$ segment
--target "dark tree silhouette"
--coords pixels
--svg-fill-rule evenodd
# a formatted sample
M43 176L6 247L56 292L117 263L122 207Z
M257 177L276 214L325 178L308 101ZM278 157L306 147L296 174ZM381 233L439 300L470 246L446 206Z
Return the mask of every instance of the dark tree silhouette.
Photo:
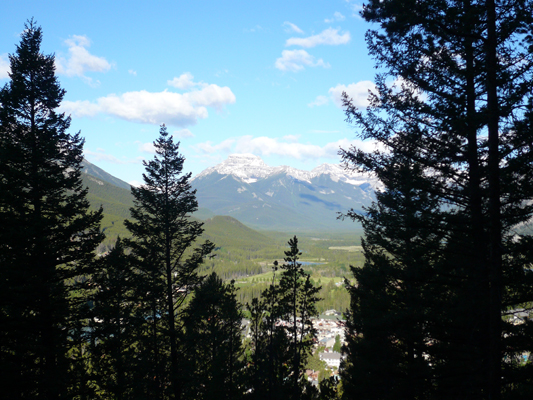
M532 158L533 56L531 50L533 3L529 1L427 1L370 0L363 8L362 17L380 27L367 33L369 51L385 72L377 77L377 90L366 113L358 111L351 100L345 96L344 104L348 120L361 128L360 138L377 140L382 149L369 154L354 148L340 152L349 168L375 172L386 184L386 191L369 210L367 217L350 216L365 223L367 265L356 275L362 280L352 291L351 325L348 363L344 366L363 364L364 357L352 345L363 347L373 335L358 336L357 330L369 329L379 316L363 312L365 302L389 296L391 300L415 300L415 313L401 314L396 306L385 309L385 314L400 318L391 331L375 331L390 349L401 352L393 367L404 371L406 380L415 377L404 360L416 351L416 332L428 346L421 346L422 355L430 361L432 390L440 397L500 399L503 392L512 396L522 390L528 381L524 372L530 367L516 360L531 350L532 343L525 333L532 327L527 320L519 330L505 316L530 308L532 297L529 252L524 249L531 240L519 226L532 216L533 178ZM382 388L391 390L384 398L399 393L394 380ZM418 328L401 332L414 314ZM429 208L422 201L425 197L437 203ZM419 289L425 297L408 296ZM400 173L407 166L413 173ZM391 230L398 223L397 233Z
M2 268L0 282L0 374L7 385L2 386L5 398L42 398L57 399L67 397L69 363L65 355L69 346L68 335L75 316L70 316L69 292L76 278L85 273L94 254L94 250L103 238L99 230L102 212L88 213L87 189L83 187L80 177L83 141L79 134L73 135L67 133L71 119L56 111L65 93L55 75L54 56L40 53L42 32L32 19L26 24L15 54L9 56L11 69L9 82L0 91L0 261Z
M147 172L143 176L144 184L138 188L132 187L134 206L130 210L134 221L125 221L126 226L133 235L133 239L127 242L137 260L137 267L143 276L144 286L140 288L139 298L146 307L146 319L149 331L145 348L150 354L151 370L148 377L154 386L147 391L155 398L161 398L168 387L170 397L179 398L181 391L177 335L180 328L178 324L179 311L188 294L202 281L196 272L204 258L210 254L215 246L208 241L198 247L193 247L203 232L202 223L191 218L191 214L198 209L195 193L189 182L191 174L182 174L184 158L178 151L180 143L175 143L162 124L159 137L154 143L156 154L153 160L144 163Z
M89 338L91 358L91 366L92 376L101 391L100 397L119 400L132 398L136 384L135 380L139 370L143 369L143 365L138 365L137 356L137 342L139 338L139 331L144 322L139 312L138 299L136 295L136 288L144 286L141 277L133 267L130 257L126 254L122 240L118 238L113 249L109 253L98 260L99 267L89 281L93 291L89 297L91 306L88 316L90 320L90 333Z
M298 261L301 254L298 248L298 240L295 236L287 242L290 248L285 254L284 262L280 267L281 271L279 285L277 289L280 294L279 303L281 319L288 322L286 330L290 339L289 351L291 368L292 394L292 399L300 399L303 388L301 383L304 373L304 369L308 357L312 351L312 347L316 338L316 331L310 319L319 315L315 305L319 299L317 295L322 287L315 287L310 281L310 275L306 274Z
M296 236L288 241L290 249L285 252L284 264L279 268L276 260L274 264L274 272L271 285L262 294L260 299L254 299L247 307L251 314L252 362L249 373L252 397L256 399L268 399L285 398L296 399L303 398L311 392L304 374L304 367L317 335L310 318L317 316L316 303L319 299L317 295L321 288L314 286L298 261L301 254L298 248L298 241ZM275 274L281 268L279 282Z
M184 392L187 399L209 399L218 398L232 400L243 398L244 393L243 377L244 370L242 336L242 313L240 304L236 301L236 291L233 282L226 284L213 272L202 283L195 291L194 297L185 309L183 342L185 361L183 370L185 385Z

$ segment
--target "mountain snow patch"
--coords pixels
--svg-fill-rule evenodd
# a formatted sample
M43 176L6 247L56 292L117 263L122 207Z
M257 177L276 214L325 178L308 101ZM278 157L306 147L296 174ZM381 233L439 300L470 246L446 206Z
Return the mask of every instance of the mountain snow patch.
M288 166L282 166L272 167L268 165L259 157L252 154L232 154L225 161L213 167L208 168L193 178L192 181L206 177L213 173L225 176L221 179L231 176L238 181L250 184L257 183L263 179L278 175L283 175L305 183L312 184L314 178L320 178L325 177L336 183L340 182L349 184L353 186L360 186L365 184L375 191L382 191L383 187L382 183L372 175L345 169L341 164L323 164L309 171L301 170ZM278 183L285 186L281 178Z

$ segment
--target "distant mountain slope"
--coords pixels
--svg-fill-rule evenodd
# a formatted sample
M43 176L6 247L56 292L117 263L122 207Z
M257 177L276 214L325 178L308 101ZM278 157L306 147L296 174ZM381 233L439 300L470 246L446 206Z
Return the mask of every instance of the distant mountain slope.
M351 231L354 224L337 220L338 215L352 208L357 211L362 211L362 207L373 202L375 190L380 190L380 183L371 177L360 174L352 174L343 170L340 165L324 164L310 171L303 171L288 167L269 167L258 157L251 155L232 155L224 162L199 174L191 182L197 193L200 208L194 217L204 220L220 215L230 216L253 229L296 233L306 231ZM106 216L103 225L106 233L112 236L128 234L123 225L123 220L130 217L129 209L133 204L129 185L92 164L84 162L84 182L89 188L89 199L94 209L102 205Z
M89 188L88 198L92 210L98 210L102 205L104 212L104 218L101 226L107 237L107 242L113 242L117 236L126 237L130 236L124 225L124 220L130 218L130 209L133 205L133 198L128 184L128 189L116 186L111 182L123 182L95 166L91 164L89 171L98 171L99 178L87 173L85 168L82 174L83 184ZM201 208L191 217L206 220L204 227L205 231L204 238L210 240L218 246L249 248L254 249L271 243L272 239L257 232L233 218L225 216L216 216L211 210Z
M123 221L130 216L129 208L133 206L133 198L129 189L119 187L105 180L93 176L83 172L82 174L83 184L89 188L88 199L91 205L91 209L95 210L103 206L104 218L102 222L102 229L106 235L110 240L114 240L117 235L124 236L129 236L129 232L124 227Z
M100 168L84 159L82 162L82 172L86 174L90 175L102 181L110 183L120 188L125 189L128 191L130 190L130 185L127 183L121 180L106 172Z
M338 213L353 209L361 211L363 206L368 205L373 201L375 190L380 190L381 184L376 179L366 175L346 172L340 165L324 164L310 171L303 171L284 166L278 167L269 167L259 157L251 155L232 155L226 161L199 174L193 179L192 184L197 190L197 196L200 206L205 207L220 215L231 215L252 228L295 232L314 230L350 230L354 227L337 220Z
M243 249L257 249L265 247L265 245L272 245L274 240L248 227L232 217L226 216L215 216L206 220L204 224L205 231L203 237L210 240L220 247L237 247Z

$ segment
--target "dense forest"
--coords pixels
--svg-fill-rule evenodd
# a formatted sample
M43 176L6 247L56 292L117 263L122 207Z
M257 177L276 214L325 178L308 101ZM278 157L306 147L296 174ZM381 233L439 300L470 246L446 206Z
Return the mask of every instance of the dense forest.
M281 241L276 233L256 232L226 217L194 218L198 205L178 144L161 124L153 159L144 162L143 185L131 189L132 198L127 216L119 206L109 215L89 204L87 182L82 181L83 137L68 133L71 118L57 111L65 93L55 75L54 56L41 53L42 29L28 20L15 53L10 56L10 81L0 91L0 370L4 398L83 399L526 399L533 398L533 237L528 226L533 215L533 7L532 1L422 1L368 0L360 16L372 25L366 41L380 71L369 107L361 111L345 93L343 100L346 117L358 136L380 144L372 153L353 147L339 151L346 168L376 175L384 186L363 214L348 209L344 216L363 225L364 239L349 244L337 238L294 237ZM317 348L317 330L312 320L329 308L346 311L345 341L338 375L327 376ZM322 370L317 386L307 378L306 369ZM231 233L245 229L244 237ZM342 348L338 337L333 349Z

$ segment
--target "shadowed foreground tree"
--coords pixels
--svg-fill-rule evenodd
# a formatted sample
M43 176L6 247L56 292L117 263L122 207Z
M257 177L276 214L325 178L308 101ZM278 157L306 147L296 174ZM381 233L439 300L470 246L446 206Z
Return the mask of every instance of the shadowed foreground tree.
M278 282L276 278L279 263L275 262L272 283L263 293L260 300L254 299L248 306L251 316L252 348L252 362L250 370L251 397L255 399L271 399L282 398L293 399L308 398L313 390L308 384L303 372L317 335L310 319L317 316L316 303L319 299L317 295L321 288L314 286L298 261L301 254L298 248L298 241L296 236L288 241L290 249L286 251Z
M69 361L66 356L69 345L69 334L77 317L70 305L70 293L76 278L85 273L94 255L94 250L103 238L99 229L102 212L90 213L87 198L87 189L82 187L81 170L83 140L80 136L67 133L71 119L56 111L65 94L55 75L54 56L40 53L42 31L32 20L26 24L15 54L10 55L10 80L0 91L0 262L2 270L0 276L0 375L3 382L1 395L6 398L31 398L58 399L67 397Z
M360 388L375 386L383 389L379 395L359 394L363 398L394 398L401 396L416 398L454 398L485 399L516 398L531 390L531 362L522 359L533 347L530 319L517 324L506 316L530 312L533 303L531 253L525 249L532 239L519 226L532 217L533 179L533 91L533 31L533 3L527 0L513 1L427 1L371 0L364 5L362 17L380 27L366 33L370 53L385 72L377 77L376 91L366 112L358 111L350 98L343 97L347 120L360 127L360 138L378 141L380 149L368 154L354 147L340 152L349 168L375 173L385 184L385 190L362 217L350 211L349 216L362 222L365 229L365 267L355 273L359 285L351 288L352 304L349 312L347 358L343 383L346 399L358 392L355 371L363 371L369 366L366 382ZM390 351L391 363L387 365L376 360L374 350ZM385 374L392 378L386 382L382 381Z
M144 322L142 316L138 313L139 307L135 289L142 285L140 276L134 268L130 258L125 252L122 240L118 238L114 248L98 260L100 267L90 280L93 291L89 298L92 306L88 316L91 320L89 338L91 358L91 373L86 375L86 379L91 378L95 380L100 390L100 398L121 400L132 398L138 375L143 369L143 365L138 365L137 358L139 334L140 328Z
M183 367L184 381L184 399L212 399L216 398L237 400L243 397L244 393L243 376L244 370L242 336L242 313L240 304L236 301L236 290L232 282L226 285L216 274L212 272L195 291L194 297L188 305L185 311L184 322L183 347L186 360Z
M290 248L285 254L284 262L280 267L281 271L279 285L277 289L280 294L279 303L281 320L288 322L286 329L290 342L289 348L292 388L292 399L299 399L305 386L301 384L307 380L304 375L306 362L312 351L312 347L317 333L310 319L319 315L315 305L319 300L317 295L321 288L313 285L310 280L310 275L305 273L301 265L298 261L302 253L298 250L298 240L295 236L287 242Z
M133 221L126 221L125 225L134 237L126 243L132 250L132 254L144 285L138 288L138 299L145 309L145 333L141 356L147 369L146 380L146 394L156 399L165 398L179 398L184 384L180 381L178 333L181 329L180 322L180 309L187 296L201 281L197 271L204 258L210 254L215 245L207 241L198 247L194 247L203 231L201 222L191 219L191 214L197 210L198 206L197 200L189 182L191 174L182 174L184 158L178 151L180 143L174 143L172 136L168 134L166 126L162 125L160 129L160 136L154 143L156 154L153 160L144 163L147 172L143 176L144 184L138 188L132 187L135 206L130 209Z

